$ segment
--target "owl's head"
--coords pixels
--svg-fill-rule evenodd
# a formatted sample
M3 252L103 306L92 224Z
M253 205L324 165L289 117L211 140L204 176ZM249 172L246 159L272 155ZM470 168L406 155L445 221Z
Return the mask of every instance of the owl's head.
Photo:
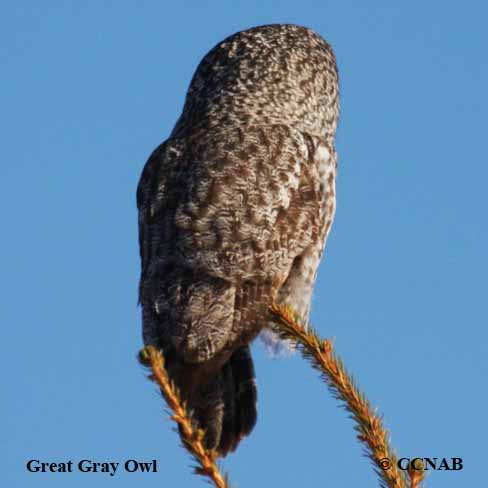
M329 44L312 30L301 26L276 24L257 27L234 34L214 47L201 61L193 77L187 95L183 112L172 133L173 137L182 136L195 131L241 125L257 126L280 124L294 127L301 131L320 137L334 138L339 111L338 74L334 54Z

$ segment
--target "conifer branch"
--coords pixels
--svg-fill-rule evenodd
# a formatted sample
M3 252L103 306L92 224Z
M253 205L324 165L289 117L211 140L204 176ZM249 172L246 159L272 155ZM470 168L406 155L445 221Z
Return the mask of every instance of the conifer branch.
M193 457L198 464L195 468L195 473L203 476L210 480L218 488L230 488L226 475L222 476L215 462L218 456L214 451L210 451L205 448L202 441L204 433L201 429L196 430L194 429L191 417L180 397L178 390L170 379L164 365L164 357L162 353L152 346L146 346L139 352L139 360L141 364L151 369L152 373L148 378L157 383L168 406L173 413L171 419L177 423L180 429L180 433L184 446Z
M365 449L365 454L372 462L379 479L381 487L396 488L419 488L425 474L424 470L409 469L406 474L399 469L397 464L398 458L390 446L388 433L384 427L380 416L372 409L369 401L357 387L353 379L347 372L341 360L334 354L331 340L321 340L316 332L309 327L305 328L291 308L274 304L270 308L278 332L282 339L295 341L304 358L308 359L314 369L318 370L321 376L328 386L333 396L342 402L346 410L350 412L356 423L355 429L358 433L358 440L362 442Z

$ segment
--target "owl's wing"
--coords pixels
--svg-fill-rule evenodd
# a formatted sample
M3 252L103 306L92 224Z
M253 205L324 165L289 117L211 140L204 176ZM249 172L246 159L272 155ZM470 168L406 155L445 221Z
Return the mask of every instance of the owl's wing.
M138 218L139 230L139 246L142 272L141 279L141 285L144 281L149 267L156 257L155 252L160 244L161 232L170 223L167 215L171 210L171 197L174 197L174 192L168 190L174 177L175 170L184 152L184 145L174 141L166 141L153 151L143 169L137 189L137 203L139 214Z
M246 127L206 134L204 138L193 137L179 171L186 173L186 179L175 183L177 190L169 188L164 212L172 212L173 223L177 235L173 249L160 249L159 255L170 253L184 265L219 278L234 281L283 281L293 261L320 233L324 187L320 187L316 164L312 163L314 148L313 140L284 125L252 128ZM178 191L178 199L171 196L172 191Z
M143 172L138 190L139 221L142 270L140 294L145 313L158 312L147 323L165 323L164 334L155 326L147 328L155 338L166 334L177 348L193 361L205 360L227 344L234 320L234 311L243 313L253 309L253 302L265 304L287 279L295 259L320 238L323 226L326 189L318 172L320 165L315 164L317 148L314 139L286 126L242 127L196 134L190 139L171 139L157 149L151 156Z

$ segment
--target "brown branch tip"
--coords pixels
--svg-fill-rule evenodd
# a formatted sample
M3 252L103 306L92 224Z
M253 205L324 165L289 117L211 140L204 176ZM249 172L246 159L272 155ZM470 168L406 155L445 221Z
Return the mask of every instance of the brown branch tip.
M352 415L352 419L356 422L355 429L358 433L357 437L365 449L365 455L372 461L375 471L379 477L380 485L392 488L420 488L420 483L425 479L425 471L411 468L405 473L399 469L397 456L390 445L388 432L383 425L381 417L373 410L369 401L364 394L359 390L350 374L346 370L341 360L333 351L333 343L329 340L322 340L311 327L304 327L294 311L290 307L273 304L270 308L276 330L282 339L294 341L304 358L308 359L314 368L318 370L332 393Z
M205 477L213 483L216 488L230 488L226 475L221 474L215 462L218 456L214 451L210 451L205 448L202 441L204 433L202 430L194 428L190 413L187 410L185 404L181 401L179 393L177 389L169 377L165 368L164 355L153 346L145 346L139 353L139 362L150 369L152 374L147 377L157 383L166 402L173 414L170 418L178 424L183 445L198 464L195 468L195 473Z

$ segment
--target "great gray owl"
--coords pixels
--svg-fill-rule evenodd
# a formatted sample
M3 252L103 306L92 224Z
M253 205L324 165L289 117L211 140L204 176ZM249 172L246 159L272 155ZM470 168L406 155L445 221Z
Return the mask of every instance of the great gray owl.
M257 395L249 344L269 323L268 307L272 302L289 304L301 317L308 318L314 280L335 209L336 152L334 142L339 110L338 76L334 55L329 45L313 31L296 25L266 25L240 32L222 41L204 57L193 76L182 113L169 138L152 153L144 168L137 191L142 269L139 294L142 307L144 342L163 350L168 371L191 410L197 426L205 430L204 445L224 456L255 426Z

